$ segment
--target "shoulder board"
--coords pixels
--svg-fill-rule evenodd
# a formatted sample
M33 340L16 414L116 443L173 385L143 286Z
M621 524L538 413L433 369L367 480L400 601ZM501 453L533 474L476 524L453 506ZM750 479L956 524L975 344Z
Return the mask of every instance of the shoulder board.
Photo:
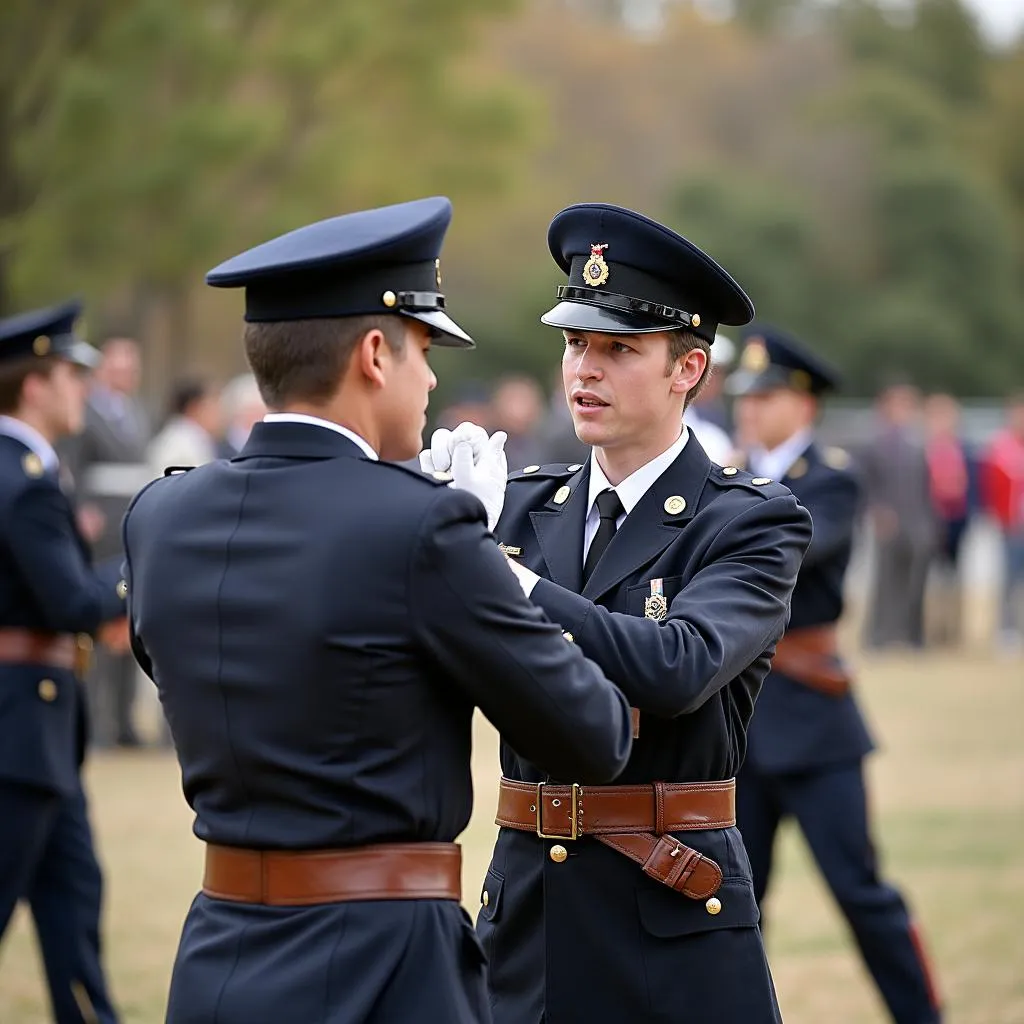
M451 474L439 471L432 473L425 472L418 467L413 467L402 463L383 460L376 463L380 466L391 468L419 481L436 486L444 486L452 480Z
M196 467L193 466L169 466L164 469L163 477L182 475L190 471Z
M841 470L849 469L852 461L849 454L843 449L836 447L826 447L822 453L822 461L832 469Z
M584 464L579 463L565 464L531 465L510 474L508 478L509 482L518 480L559 479L568 478L582 469Z
M735 466L727 466L723 467L713 464L709 479L719 485L725 487L738 487L770 497L790 493L788 488L777 481L766 477L756 476Z

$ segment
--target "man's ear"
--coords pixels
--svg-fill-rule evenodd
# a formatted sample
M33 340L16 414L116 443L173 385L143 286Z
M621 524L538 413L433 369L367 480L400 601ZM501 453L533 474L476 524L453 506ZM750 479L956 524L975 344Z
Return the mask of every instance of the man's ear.
M708 362L708 355L702 348L694 348L686 353L677 361L673 370L673 378L671 389L675 394L685 394L690 392L699 382Z
M390 365L391 353L383 332L376 328L366 332L357 344L353 360L363 377L374 387L381 388L386 384L387 369Z

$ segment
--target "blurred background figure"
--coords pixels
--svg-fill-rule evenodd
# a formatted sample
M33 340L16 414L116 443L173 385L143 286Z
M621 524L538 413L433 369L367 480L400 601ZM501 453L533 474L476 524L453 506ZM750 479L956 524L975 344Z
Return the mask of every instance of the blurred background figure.
M572 464L585 462L590 453L589 448L582 443L576 435L562 380L561 366L554 373L550 381L547 408L540 429L543 457L537 461L541 463L561 463Z
M161 430L152 440L148 452L151 477L161 476L169 466L198 466L217 458L217 445L222 433L222 419L219 390L209 381L194 378L180 381L172 391L169 418Z
M263 418L266 412L266 407L261 396L255 379L252 374L246 373L233 378L224 388L221 394L221 416L224 433L217 445L217 456L223 458L232 458L240 452L245 443L254 424Z
M131 499L150 479L146 450L150 437L150 421L138 397L142 368L139 344L127 337L112 337L101 346L101 360L92 377L82 432L60 445L62 462L70 471L75 483L79 526L90 543L94 559L101 561L122 557L120 523ZM100 647L96 652L86 682L93 741L97 747L134 747L139 745L135 719L137 669L131 653L117 654Z
M716 334L711 350L712 371L699 395L687 409L684 418L688 426L712 461L720 465L729 465L733 460L735 446L727 431L729 423L728 414L723 396L723 388L726 375L734 357L735 347L729 338L720 334Z
M1007 405L1005 426L992 440L985 453L983 471L985 509L998 525L1002 535L1004 556L1003 563L1004 570L998 640L1000 650L1011 653L1024 649L1024 558L1024 391L1010 399Z
M923 617L925 585L935 542L935 518L931 495L928 464L920 432L921 400L917 388L902 382L888 387L877 398L875 431L858 456L863 477L867 515L873 534L873 588L869 600L866 645L873 650L894 646L924 647Z
M544 415L544 397L541 388L533 378L523 375L508 375L499 380L493 393L490 416L492 428L507 431L508 437L504 448L507 458L509 472L521 469L527 465L543 463L546 459L540 429Z
M939 644L959 646L963 637L963 611L960 555L972 508L972 464L967 446L961 435L961 411L959 403L951 395L939 393L929 396L924 406L925 440L931 498L936 522L936 542L930 587L928 640Z

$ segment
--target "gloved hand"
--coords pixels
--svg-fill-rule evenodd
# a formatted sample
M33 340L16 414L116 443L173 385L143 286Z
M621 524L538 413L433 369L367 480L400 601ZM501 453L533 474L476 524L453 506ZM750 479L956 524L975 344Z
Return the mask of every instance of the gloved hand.
M442 428L435 431L432 436L430 449L419 453L420 465L424 472L435 473L452 472L452 486L472 492L485 506L489 529L493 530L502 511L507 474L507 461L504 451L507 434L498 430L489 439L484 428L465 421L452 432Z

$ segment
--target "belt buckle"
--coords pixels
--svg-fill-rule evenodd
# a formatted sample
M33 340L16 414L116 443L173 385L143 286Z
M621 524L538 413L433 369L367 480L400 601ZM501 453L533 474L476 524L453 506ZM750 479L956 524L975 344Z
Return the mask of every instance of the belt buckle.
M570 835L546 834L543 830L542 822L543 806L543 789L546 783L540 781L537 785L536 806L536 835L543 839L551 839L576 840L579 836L579 803L582 791L580 785L576 783L571 784Z

